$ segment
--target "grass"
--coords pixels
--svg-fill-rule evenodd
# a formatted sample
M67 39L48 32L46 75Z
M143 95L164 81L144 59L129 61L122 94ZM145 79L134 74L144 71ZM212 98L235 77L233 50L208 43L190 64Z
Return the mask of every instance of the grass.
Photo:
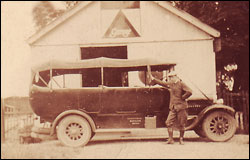
M49 141L51 142L47 142L35 144L25 144L11 143L7 142L1 144L1 159L71 159L78 155L83 148L74 148L68 147L61 145L59 141Z

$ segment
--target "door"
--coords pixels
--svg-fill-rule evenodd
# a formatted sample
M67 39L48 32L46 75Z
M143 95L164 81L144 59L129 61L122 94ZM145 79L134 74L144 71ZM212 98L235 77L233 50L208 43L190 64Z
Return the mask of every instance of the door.
M102 110L100 114L99 113L99 118L100 126L103 128L144 128L144 118L148 111L148 110L150 103L150 95L149 88L147 87L140 88L118 87L104 87L103 90L101 97L101 102Z

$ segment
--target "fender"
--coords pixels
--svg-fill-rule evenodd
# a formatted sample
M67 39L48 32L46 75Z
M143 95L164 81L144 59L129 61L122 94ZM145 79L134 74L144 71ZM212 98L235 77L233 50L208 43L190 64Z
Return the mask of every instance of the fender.
M205 108L198 114L197 119L196 117L192 124L186 127L185 130L191 130L199 124L199 123L204 117L208 112L216 110L225 110L225 111L233 116L234 116L235 112L235 111L232 107L221 104L216 104L209 106Z
M81 111L77 110L68 110L66 111L65 111L59 114L54 121L53 120L52 127L50 133L51 136L55 134L56 130L55 130L57 125L62 118L68 115L70 115L74 114L79 115L85 118L86 118L86 119L89 123L91 127L93 132L97 131L96 130L96 127L94 122L92 118L87 114Z

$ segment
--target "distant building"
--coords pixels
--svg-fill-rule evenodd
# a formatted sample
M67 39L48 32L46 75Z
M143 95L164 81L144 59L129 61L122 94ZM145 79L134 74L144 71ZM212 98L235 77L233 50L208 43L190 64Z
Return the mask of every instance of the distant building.
M4 111L6 113L32 113L32 112L29 102L29 97L10 97L2 99L3 103Z
M103 1L97 1L89 2L81 2L41 30L27 40L31 47L32 61L35 64L51 59L74 60L86 59L100 57L105 57L126 59L149 58L153 58L175 62L178 64L176 70L180 76L194 91L192 98L204 98L197 88L199 88L211 98L216 98L216 82L215 53L219 47L217 39L220 35L220 32L203 23L189 14L172 6L170 2L162 1L111 1L107 2ZM88 76L79 76L79 81L83 80L88 81ZM115 72L111 72L110 77L115 76Z
M15 106L7 105L8 104L4 105L4 112L7 113L16 113L18 111Z

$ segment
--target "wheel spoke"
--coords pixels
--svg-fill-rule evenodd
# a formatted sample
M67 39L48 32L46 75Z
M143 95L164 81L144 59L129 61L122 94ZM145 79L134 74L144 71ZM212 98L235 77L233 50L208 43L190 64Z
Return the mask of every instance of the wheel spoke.
M223 130L224 134L225 133L229 130L225 128Z
M214 118L216 122L217 121L218 121L218 116Z
M214 120L213 120L209 123L214 124L217 122Z
M224 134L224 129L221 129L220 132L220 134Z
M210 129L215 129L215 126L210 126Z
M214 126L216 124L214 123L210 123L210 126Z
M79 116L73 115L72 115L65 117L60 123L59 121L57 132L58 139L64 144L70 146L80 146L84 145L90 140L91 136L91 129L88 122L83 118Z

